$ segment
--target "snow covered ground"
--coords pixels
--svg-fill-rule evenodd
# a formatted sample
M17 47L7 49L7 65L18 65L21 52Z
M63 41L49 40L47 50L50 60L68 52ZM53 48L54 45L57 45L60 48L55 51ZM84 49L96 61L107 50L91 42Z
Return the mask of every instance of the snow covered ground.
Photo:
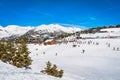
M29 67L33 68L28 70L17 68L8 64L6 64L0 61L0 80L120 80L120 50L117 51L117 50L113 50L113 47L115 47L115 49L118 47L120 49L120 39L85 39L87 40L82 40L82 43L80 44L74 43L78 45L75 47L73 47L73 43L72 43L64 44L58 45L60 44L48 46L40 45L28 44L29 51L32 53L30 55L33 61L31 66ZM46 62L49 61L53 63L51 64L56 64L58 68L58 69L62 69L64 70L64 74L62 78L58 78L50 76L40 73L40 71L46 67ZM84 48L85 52L83 54L82 51ZM95 44L98 43L98 45ZM45 54L42 53L45 52ZM90 44L87 43L89 42ZM57 57L56 55L57 52Z
M96 32L98 33L93 33L85 34L81 34L81 37L84 38L104 38L108 37L106 38L113 37L120 37L120 28L105 28L107 29L102 29L99 31L107 31L103 33Z

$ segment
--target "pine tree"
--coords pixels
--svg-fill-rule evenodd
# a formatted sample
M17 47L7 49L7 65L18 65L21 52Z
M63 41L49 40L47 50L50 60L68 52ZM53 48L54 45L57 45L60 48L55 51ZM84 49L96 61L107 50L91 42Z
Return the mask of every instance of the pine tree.
M0 60L4 62L8 63L20 68L23 67L28 67L31 63L32 61L30 57L29 58L30 51L29 53L26 43L27 45L27 39L25 38L15 41L11 41L13 42L9 41L5 42L0 41Z
M30 51L29 53L26 43L27 45L27 43L26 39L20 39L22 40L18 41L20 43L17 43L17 48L18 48L13 58L12 57L13 63L12 64L18 67L28 67L31 63L32 61L30 57L29 58Z
M51 75L55 75L53 76L58 77L58 72L57 67L58 66L54 65L53 66L51 69Z
M63 75L64 71L62 70L60 70L58 74L58 78L59 76L61 78Z
M6 51L4 49L4 45L0 40L0 60L1 60L4 52L2 51Z
M6 62L10 62L11 61L13 56L14 56L16 51L15 44L13 42L9 41L8 41L4 44L5 48L4 46L5 50L5 52L7 56L6 61Z
M43 73L47 73L49 76L51 74L50 69L51 71L51 67L52 65L50 61L49 60L46 64L47 66L44 70L40 71Z
M0 42L0 60L4 62L6 62L7 55L5 43L1 41Z
M53 76L61 78L62 77L64 72L63 71L63 70L58 71L57 68L57 67L54 63L53 67L52 65L49 61L46 63L47 67L43 70L41 71L42 73Z

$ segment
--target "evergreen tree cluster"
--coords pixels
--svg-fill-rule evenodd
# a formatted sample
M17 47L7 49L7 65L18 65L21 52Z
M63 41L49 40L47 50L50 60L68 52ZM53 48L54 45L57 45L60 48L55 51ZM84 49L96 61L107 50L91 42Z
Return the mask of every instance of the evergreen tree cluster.
M28 67L31 63L32 61L30 57L29 56L30 52L28 51L27 44L26 46L27 40L25 39L20 39L22 40L10 41L4 42L0 41L0 60L6 63L12 64L13 65L19 68L26 67Z
M73 44L73 47L76 47L78 45Z
M67 37L72 36L70 35L74 35L72 34L68 33L70 34L61 34L57 36L58 39L62 38L60 39Z
M44 70L40 71L45 74L57 77L62 78L64 71L62 70L59 71L57 68L58 67L54 64L55 65L50 64L52 63L48 61L46 64L47 66Z

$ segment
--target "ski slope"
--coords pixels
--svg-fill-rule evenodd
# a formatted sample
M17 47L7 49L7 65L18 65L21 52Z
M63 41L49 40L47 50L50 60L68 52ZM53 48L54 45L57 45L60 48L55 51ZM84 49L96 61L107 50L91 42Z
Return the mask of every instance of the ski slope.
M33 61L31 66L30 64L30 67L33 69L25 70L23 67L22 69L0 62L0 80L120 80L120 75L119 77L120 71L120 51L114 50L113 51L113 47L115 47L115 49L119 47L120 49L120 40L118 39L88 39L84 40L81 40L81 42L75 43L77 46L78 47L72 47L73 43L63 44L51 45L46 46L37 44L28 44L29 51L32 53L30 55ZM62 78L58 78L50 76L40 73L41 70L45 68L47 60L57 65L58 69L62 69L64 70L64 74ZM84 48L85 52L83 54L82 51ZM88 42L91 42L89 45ZM110 44L110 47L107 45ZM95 44L98 43L98 45ZM45 52L45 54L42 53ZM56 55L57 52L57 57ZM78 44L79 43L81 44Z

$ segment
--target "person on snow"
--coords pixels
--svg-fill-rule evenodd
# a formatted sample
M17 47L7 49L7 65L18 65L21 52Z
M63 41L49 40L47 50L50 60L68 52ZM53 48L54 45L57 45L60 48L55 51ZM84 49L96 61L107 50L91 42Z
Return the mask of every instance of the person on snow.
M57 52L55 55L57 56Z
M83 48L82 52L84 55L85 50Z

